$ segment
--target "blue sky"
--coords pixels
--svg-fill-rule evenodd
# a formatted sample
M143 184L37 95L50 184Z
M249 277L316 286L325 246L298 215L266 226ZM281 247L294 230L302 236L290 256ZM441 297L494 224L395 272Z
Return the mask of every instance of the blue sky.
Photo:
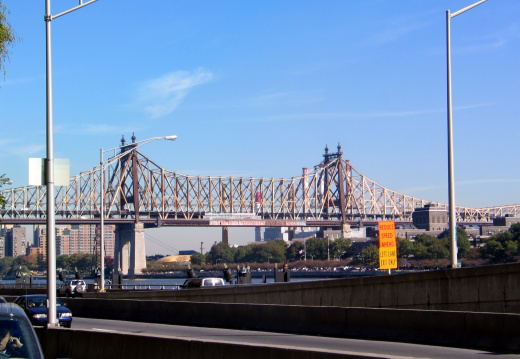
M311 167L321 161L325 144L334 149L340 142L345 156L358 171L389 189L428 200L447 202L446 50L446 10L456 11L474 2L470 0L431 0L223 1L100 1L52 21L55 158L70 158L72 175L89 169L99 164L99 149L117 147L122 134L128 141L134 131L138 140L172 134L179 136L177 142L157 141L142 147L142 152L167 169L190 175L265 177L287 178L300 175L302 167ZM463 206L484 207L520 203L520 136L519 107L520 1L490 0L452 20L452 69L456 203ZM0 79L1 171L11 178L15 187L28 185L28 157L45 157L45 42L44 1L2 0L11 13L8 18L20 40L11 50L5 81ZM53 0L53 15L78 4L73 0Z

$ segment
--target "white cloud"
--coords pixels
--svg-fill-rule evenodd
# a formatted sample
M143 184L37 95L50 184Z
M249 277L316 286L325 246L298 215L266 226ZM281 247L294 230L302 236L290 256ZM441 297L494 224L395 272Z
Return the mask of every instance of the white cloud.
M26 146L14 147L10 148L9 151L10 154L24 157L26 156L38 154L46 148L42 145L24 145Z
M185 97L194 87L213 80L213 74L201 69L192 72L184 71L179 71L167 74L159 78L148 81L142 84L141 88L139 89L138 102L153 118L158 118L169 114L174 111L176 107L180 104Z

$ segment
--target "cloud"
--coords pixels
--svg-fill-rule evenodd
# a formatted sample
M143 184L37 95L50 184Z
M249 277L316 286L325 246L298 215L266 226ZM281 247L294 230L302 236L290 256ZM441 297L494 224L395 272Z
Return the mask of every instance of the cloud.
M138 92L138 102L152 118L158 118L169 114L174 111L192 89L197 86L208 82L213 79L213 74L202 69L191 72L183 71L172 72L156 79L150 80L142 84Z
M309 120L313 120L336 119L340 120L363 119L370 119L374 120L381 119L395 119L426 115L442 113L446 113L446 108L439 108L437 109L411 110L393 111L354 112L340 112L306 113L298 113L276 114L262 117L256 120L265 122L274 121ZM453 109L460 111L492 106L494 104L488 103L481 104L458 106Z
M43 145L26 145L24 146L14 147L10 148L8 152L12 155L15 155L23 157L40 153L46 149Z

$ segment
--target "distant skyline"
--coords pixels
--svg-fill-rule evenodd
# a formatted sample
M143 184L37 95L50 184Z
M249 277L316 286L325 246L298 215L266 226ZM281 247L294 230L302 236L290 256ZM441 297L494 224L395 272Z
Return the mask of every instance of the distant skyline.
M216 1L208 3L159 1L155 2L102 0L52 21L55 158L70 158L72 176L99 165L99 150L117 147L123 134L128 142L134 132L138 141L157 136L178 135L177 142L157 141L143 146L140 150L164 168L187 175L288 178L301 175L302 167L312 167L320 162L326 145L334 152L338 143L354 168L386 188L418 198L447 203L446 48L446 10L456 11L476 1L472 0L432 0L294 1L232 2ZM519 97L520 1L490 0L451 21L455 180L455 204L478 208L520 203L520 145ZM13 180L12 188L28 185L28 157L45 157L45 4L19 0L2 0L10 12L8 19L20 40L11 48L5 81L0 80L1 173ZM210 229L164 229L161 233L147 232L147 255L166 248L197 249L204 240L206 249L217 239ZM254 230L231 230L230 243L254 241ZM77 4L77 0L52 1L53 15Z

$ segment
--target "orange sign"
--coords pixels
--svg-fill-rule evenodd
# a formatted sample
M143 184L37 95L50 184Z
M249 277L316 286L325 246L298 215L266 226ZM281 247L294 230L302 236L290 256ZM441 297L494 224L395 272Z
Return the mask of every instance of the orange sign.
M379 252L379 257L380 269L392 269L397 268L397 249L395 231L395 222L391 221L385 221L383 222L379 222L379 241L380 245Z

